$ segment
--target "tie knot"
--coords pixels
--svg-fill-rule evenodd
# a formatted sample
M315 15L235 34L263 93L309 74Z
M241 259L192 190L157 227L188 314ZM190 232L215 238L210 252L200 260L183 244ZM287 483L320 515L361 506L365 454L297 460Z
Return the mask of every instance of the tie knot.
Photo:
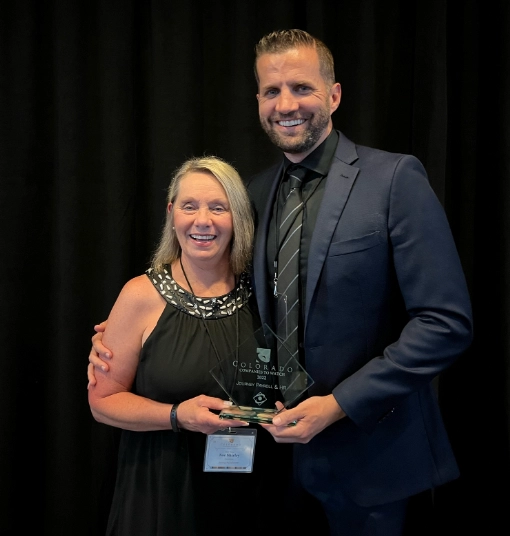
M294 165L296 166L290 166L287 172L289 176L290 182L290 188L293 189L297 188L301 189L303 180L307 171L305 167Z

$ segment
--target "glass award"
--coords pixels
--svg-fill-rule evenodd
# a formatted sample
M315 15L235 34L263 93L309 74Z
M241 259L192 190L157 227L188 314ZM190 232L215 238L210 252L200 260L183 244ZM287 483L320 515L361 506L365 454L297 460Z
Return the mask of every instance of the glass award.
M209 371L228 396L234 406L221 411L220 418L241 420L253 423L271 423L274 416L283 409L289 407L313 384L313 380L283 342L266 324L242 342L236 351ZM280 402L284 408L277 409L276 402Z

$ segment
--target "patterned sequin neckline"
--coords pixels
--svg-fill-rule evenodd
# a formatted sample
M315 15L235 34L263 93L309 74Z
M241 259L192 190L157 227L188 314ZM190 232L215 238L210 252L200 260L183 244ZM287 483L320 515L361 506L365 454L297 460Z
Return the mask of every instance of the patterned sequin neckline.
M150 268L145 272L151 281L166 301L181 311L195 317L201 317L209 319L217 319L232 315L236 310L241 308L247 303L251 293L248 276L245 272L240 276L237 287L227 294L222 296L209 298L195 297L189 292L183 288L174 280L168 267L164 267L162 272L158 272Z

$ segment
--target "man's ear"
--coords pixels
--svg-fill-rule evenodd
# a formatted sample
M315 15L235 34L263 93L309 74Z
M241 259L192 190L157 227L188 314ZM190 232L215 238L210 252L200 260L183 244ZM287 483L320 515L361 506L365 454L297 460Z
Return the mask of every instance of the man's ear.
M332 85L330 92L330 103L331 113L332 113L339 107L341 99L341 86L338 82Z

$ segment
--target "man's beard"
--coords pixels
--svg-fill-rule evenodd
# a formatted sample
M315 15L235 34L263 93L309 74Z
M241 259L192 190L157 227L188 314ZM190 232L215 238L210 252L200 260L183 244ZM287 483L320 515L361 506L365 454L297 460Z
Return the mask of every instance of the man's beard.
M328 127L330 119L330 113L328 109L321 108L309 121L307 129L301 134L297 136L286 136L275 131L272 127L273 122L269 122L269 120L261 118L260 122L263 129L269 137L271 142L281 150L286 153L293 154L297 154L306 152L313 148ZM292 120L292 117L286 117L279 120Z

